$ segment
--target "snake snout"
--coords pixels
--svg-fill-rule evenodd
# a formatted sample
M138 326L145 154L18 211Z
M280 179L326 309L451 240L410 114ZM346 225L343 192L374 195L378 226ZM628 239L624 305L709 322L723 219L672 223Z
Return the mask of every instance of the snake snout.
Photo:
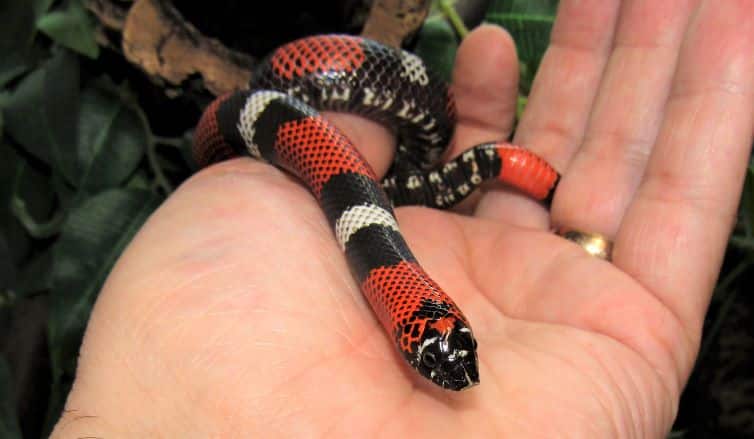
M470 330L464 327L465 330L455 330L450 333L447 340L448 349L448 353L445 358L446 384L443 386L452 390L464 390L479 384L479 375L476 350L477 344Z
M416 367L421 374L444 388L451 390L463 390L479 384L479 375L476 348L477 344L470 330L464 326L457 326L446 333L427 338L421 346L417 356Z

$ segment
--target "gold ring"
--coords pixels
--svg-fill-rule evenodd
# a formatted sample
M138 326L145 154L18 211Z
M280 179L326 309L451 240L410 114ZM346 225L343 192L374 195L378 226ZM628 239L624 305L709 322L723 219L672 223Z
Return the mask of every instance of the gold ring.
M589 233L571 229L560 228L555 231L558 235L579 245L588 253L594 256L607 261L611 261L612 254L613 242L604 235L597 233Z

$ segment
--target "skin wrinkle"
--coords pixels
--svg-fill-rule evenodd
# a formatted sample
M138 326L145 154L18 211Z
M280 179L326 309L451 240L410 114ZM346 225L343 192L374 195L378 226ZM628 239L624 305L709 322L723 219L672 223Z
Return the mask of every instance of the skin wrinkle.
M479 248L471 245L471 241L466 228L460 226L460 222L461 218L454 216L453 217L457 229L462 238L461 238L467 258L467 262L463 264L467 275L467 279L471 284L475 291L479 292L481 297L485 299L485 304L490 307L497 309L501 317L498 321L503 321L509 317L504 310L497 306L493 298L493 293L482 286L477 279L481 279L477 270L478 264L473 262L485 259L476 256L476 252L481 251ZM489 323L489 319L485 319L486 325L478 325L481 319L477 318L474 323L479 326L482 334L487 333L494 332L495 325ZM494 235L490 237L490 242L497 242L502 240Z
M628 397L624 391L625 386L618 385L618 381L611 372L610 369L603 360L601 353L595 353L590 344L584 344L585 348L592 353L591 358L596 361L603 371L604 375L608 377L615 384L615 388L620 389L618 396L622 402L623 406L628 408L628 412L632 415L633 421L639 421L645 417L646 413L641 404L631 404L632 399ZM619 370L623 371L623 377L628 380L632 393L637 394L640 400L642 394L641 389L637 386L630 369L620 368ZM630 430L631 426L641 425L641 422L626 422L624 426L623 430ZM645 437L645 435L640 435L635 431L628 437ZM615 340L610 341L615 343ZM633 400L638 400L635 397Z
M699 170L692 174L680 168L672 169L659 169L655 166L648 169L647 173L648 177L645 186L650 193L649 196L660 200L678 204L688 202L692 202L701 210L711 215L720 214L720 210L715 203L720 201L708 198L714 195L715 191L702 185L702 180L698 178ZM693 128L704 107L700 101L693 119L687 123L690 132L687 137L691 137L690 133L695 131ZM719 143L714 140L716 136L714 132L708 136L709 140L705 143L709 145L707 149L716 147ZM679 134L669 132L664 139L671 143ZM697 154L697 156L706 155L714 159L718 155L714 150L710 153ZM722 215L735 215L735 207L729 207L730 213L722 211ZM684 159L693 161L695 157L684 153ZM706 166L714 167L717 163L710 160ZM677 151L670 151L669 154L677 153ZM667 191L662 185L667 185Z
M714 218L722 230L733 228L735 220L735 211L722 212L713 206L714 200L710 201L705 201L705 197L700 196L694 197L689 197L690 193L681 195L673 195L682 191L670 191L671 193L663 189L663 185L671 185L680 187L683 183L684 177L675 175L667 172L651 174L652 183L646 185L640 196L643 202L652 202L664 205L669 208L683 208L692 210L696 212L687 216L701 215L706 218Z
M458 136L455 132L447 149L444 154L446 160L451 158L464 150L468 149L474 144L481 143L485 141L495 141L503 138L507 138L511 130L512 121L506 122L506 126L498 130L500 136L494 136L490 135L487 140L481 140L478 142L465 142L462 144L457 140ZM466 131L471 130L477 130L481 132L486 132L490 131L489 122L482 119L479 114L468 114L468 112L463 112L457 116L456 123L459 129ZM486 113L503 114L513 114L516 108L511 105L500 105L498 110L491 110L487 109ZM462 136L466 138L469 136Z
M159 406L160 398L156 397L159 393L143 383L143 375L140 368L133 363L134 358L121 351L117 347L111 350L106 354L111 355L115 354L116 358L116 363L121 365L121 370L125 369L127 376L131 377L130 382L140 390L140 396L146 399L148 404L150 401L154 407ZM80 354L80 358L84 359L78 368L88 368L97 363L97 358L92 358L90 354L85 356ZM87 340L90 336L85 338L82 347L82 354L88 344ZM87 382L83 382L85 387Z
M304 379L306 375L312 372L315 367L324 367L331 362L341 359L347 353L345 348L341 348L341 350L337 351L330 355L323 356L314 361L309 364L302 364L299 368L299 372L295 373L289 375L286 381L282 382L275 386L270 386L266 395L272 395L277 393L280 388L292 382ZM301 412L305 411L305 407L300 407ZM288 407L295 407L295 404Z
M627 164L628 168L642 170L648 161L655 142L655 137L650 135L646 136L636 136L629 133L632 129L626 129L617 128L613 129L606 129L602 131L590 130L588 134L584 137L583 145L596 145L593 147L583 147L578 153L586 157L595 161L622 165ZM597 147L597 145L607 144L623 145L618 151L619 157L615 157L616 150L614 149ZM643 173L637 175L637 185L640 178Z
M481 132L489 131L489 123L474 117L457 117L457 123L463 125L465 130L477 130ZM473 145L464 143L463 145L457 140L456 136L454 136L444 156L446 160L452 158L458 153L467 149ZM495 141L500 140L489 135L489 141ZM507 134L501 134L500 138L507 138ZM507 133L511 130L500 130L505 133ZM481 141L477 143L482 143L486 141Z
M578 327L571 324L561 323L558 324L577 329L588 330L612 339L636 353L654 371L658 378L666 388L667 394L675 396L678 392L671 388L661 379L666 375L660 371L663 369L648 359L643 353L643 349L639 349L631 344L623 341L624 335L618 335L609 333L601 328L589 323L588 321L584 321L584 327ZM553 270L557 271L559 265L557 256L552 258L549 264L543 267L541 278L547 278L546 273ZM664 303L655 296L654 298L674 319L677 327L683 328L677 315ZM667 346L668 349L661 349L662 352L673 352L669 348L675 344L668 342L664 342L664 338L651 338L653 344L659 343L662 346ZM674 364L677 378L683 376L681 368L676 358L669 354L670 364ZM568 262L573 263L573 257L567 258L564 257ZM581 259L589 259L591 256L584 254ZM568 251L564 250L559 254L566 255ZM677 383L679 389L683 383ZM686 339L687 344L691 341ZM685 336L685 331L681 331ZM510 315L518 315L514 313ZM543 323L551 323L547 321Z
M595 60L595 56L587 57L587 53L575 54L560 54L557 48L548 48L540 68L543 72L532 85L527 111L522 116L514 137L514 143L526 146L545 157L561 174L565 174L573 151L582 141L583 133L588 117L588 110L554 114L551 110L553 106L563 106L577 98L582 100L585 96L592 95L587 99L590 106L596 94L589 90L589 83L596 81L604 68L604 61ZM560 73L556 76L546 74L548 64L562 60L569 60L562 65ZM553 101L545 109L540 102L544 93L553 93L553 89L558 92L555 96L543 96ZM562 73L568 68L572 73ZM598 66L592 64L603 64Z
M354 340L352 340L350 334L353 332L354 328L344 311L344 305L341 301L333 288L327 288L326 290L328 295L335 304L336 312L337 319L343 323L346 329L345 334L346 337L345 342L349 344L354 345Z
M577 134L578 129L573 129L577 121L568 121L566 117L562 118L557 118L551 118L541 121L541 125L535 125L532 129L538 132L537 136L541 138L550 137L554 137L554 141L549 142L553 145L568 145L567 149L570 149L582 142L583 134ZM556 169L562 174L564 174L569 163L563 163ZM514 143L527 143L524 141L516 140ZM544 155L550 154L548 150L541 153Z
M615 404L622 406L629 416L619 420L610 416L614 430L619 431L630 432L632 425L637 425L628 421L638 420L632 410L633 406L626 394L625 384L617 379L604 364L599 355L593 355L592 358L601 369L603 373L618 391L614 396ZM609 412L607 403L603 403L598 399L605 412ZM639 437L634 434L629 434L628 437ZM595 385L597 384L595 380L592 380Z
M192 323L195 316L203 312L199 310L195 310L192 315L182 314L180 319L172 319L170 323L175 323L166 329L165 322L159 318L151 318L152 324L148 325L138 323L132 327L132 331L127 338L138 345L144 347L154 344L155 339L154 334L162 335L161 339L166 341L171 340L170 335L175 333L181 328L179 324L182 322L188 325ZM141 316L141 321L146 322L150 321L150 316L162 314L162 309L173 307L168 305L162 306L160 304L170 303L164 295L163 300L155 301L155 305L151 308L151 312L144 312ZM176 297L180 295L176 291ZM175 337L175 339L180 339L180 337Z
M64 431L75 424L82 423L79 421L84 421L90 419L94 419L101 420L106 423L107 421L97 416L91 415L83 415L73 416L69 414L74 413L80 411L76 409L67 409L63 411L63 418L59 422L59 427Z
M642 280L628 273L631 277L653 296L672 317L676 325L680 327L679 335L681 336L681 342L680 346L684 347L683 352L679 352L678 359L672 354L673 350L671 348L679 346L679 344L667 342L661 344L669 349L667 351L676 372L675 388L682 388L686 380L684 372L693 365L694 351L697 349L690 349L691 346L699 346L693 341L699 339L699 336L692 336L689 328L685 326L676 310L665 302L662 297L655 292L642 282ZM678 392L673 392L669 385L662 381L669 395L674 395ZM661 380L665 375L656 371Z
M548 357L557 359L571 367L576 372L575 376L579 379L589 379L590 377L585 374L578 373L580 370L573 361L568 360L564 357L541 347L530 343L524 343L514 336L501 337L502 341L512 347L507 350L509 355L513 352L517 352L522 359L521 363L532 364L538 365L541 361L540 356ZM559 324L537 322L534 324L537 331L547 330L549 334L551 328L566 327L565 325ZM580 329L571 327L569 329L580 333L585 331ZM615 430L612 434L605 437L618 437ZM530 425L526 425L526 431L532 430ZM514 346L520 346L524 349L514 349ZM524 355L527 350L533 351L530 354ZM521 323L527 325L532 325L527 321ZM604 403L599 405L605 407Z
M383 330L379 321L370 308L365 298L359 293L360 297L356 297L354 293L350 295L353 305L359 307L362 324L349 327L349 331L353 331L357 327L365 328L361 337L357 340L348 340L352 345L355 352L360 353L371 360L381 359L382 357L373 353L369 354L369 350L373 351L377 349L374 344L368 343L376 338L371 335L374 328L367 328L370 326L375 327L378 332L382 334ZM385 337L379 339L379 344L389 343ZM349 286L350 290L354 286Z
M259 388L255 388L256 393L245 400L247 410L251 411L266 412L264 423L267 427L272 421L291 416L292 410L296 407L296 403L288 403L288 401L295 399L288 396L277 388L268 392L259 393ZM251 368L246 370L241 377L245 377L254 373ZM238 409L235 406L236 402L232 401L228 401L229 409ZM252 423L252 430L260 427ZM245 419L248 418L254 419L250 416L244 416ZM278 422L279 425L284 425L284 422ZM277 409L273 411L270 409Z
M649 288L649 286L643 284L642 280L637 279L638 282L669 310L674 315L686 334L690 346L694 345L693 341L698 340L700 335L699 332L702 328L698 327L691 327L681 324L684 322L693 320L686 320L681 318L680 311L671 306L667 303L665 303L665 299L662 294ZM706 282L711 288L717 275L718 274L713 274ZM659 249L662 251L654 252L661 256L668 257L670 256L665 255L663 249ZM686 248L686 245L676 245L672 248L681 249ZM661 201L653 201L657 203L664 205L668 203ZM647 199L646 201L651 204L652 200ZM641 234L647 234L643 230ZM655 272L654 278L658 277ZM682 232L677 233L682 236ZM688 217L693 217L692 215L688 215ZM632 264L630 266L632 267L636 264ZM708 297L703 300L709 300Z
M577 258L587 259L593 257L583 252L581 248L574 248L575 244L569 244L560 247L552 256L546 264L540 265L536 275L531 276L531 285L529 288L533 290L535 285L547 285L546 273L557 272L560 267L574 258L574 252ZM525 303L527 299L532 300L524 294L520 294L518 304L514 303L509 306L511 316L525 316L530 319L535 317L531 315L528 304ZM540 318L539 322L544 323L551 323L551 321ZM539 291L545 291L540 288Z
M510 331L507 331L506 334L489 333L488 338L490 345L496 342L505 345L513 345L515 338L510 336ZM518 430L521 431L525 431L529 430L529 425L525 424L519 417L513 416L508 416L507 422L503 425L508 425L516 423L520 426ZM505 377L501 378L488 380L496 384L497 393L501 395L510 394L510 391L506 392L502 385L506 381ZM510 358L513 354L525 359L527 356L511 347L504 350L506 357ZM498 376L508 371L507 370L499 371L488 364L487 369L493 377ZM483 361L481 356L479 362ZM495 340L496 336L499 340ZM515 364L515 361L510 362Z
M348 419L348 415L353 412L357 408L354 405L348 406L343 410L338 410L338 416L332 418L331 424L324 429L324 430L320 432L320 437L335 437L334 432L343 424L345 424L345 420Z
M643 349L633 346L633 343L624 342L622 339L625 335L620 336L609 334L607 332L598 330L594 328L589 328L597 333L613 338L617 341L635 352L647 363L663 386L667 394L674 398L677 398L683 386L684 381L681 372L685 370L680 363L679 359L674 356L671 349L675 345L670 341L665 341L665 337L656 337L649 339L653 345L659 345L664 349L658 349L666 357L662 364L670 364L676 373L669 377L665 370L661 365L659 361L653 361L646 356L642 356ZM682 326L675 315L665 307L669 314L675 318L675 326L682 328ZM689 344L689 340L684 337L683 331L673 331L677 333L680 332L682 340ZM672 380L674 375L678 380Z
M581 35L577 38L569 34L564 34L557 19L552 30L550 43L546 51L553 50L565 52L567 58L573 55L589 55L598 58L602 55L607 55L613 47L613 43L612 34L608 37L601 40L592 38L593 34L598 33L592 29L581 33L589 35ZM575 29L569 29L572 33Z
M373 422L371 427L373 431L374 427L374 426L381 425L381 423L377 422ZM407 400L410 400L412 395L413 395L413 392L408 392L408 396ZM384 419L388 420L393 419L397 419L391 416L388 416ZM362 399L365 395L362 391L358 399ZM399 402L397 405L396 403L396 408L400 408L401 404ZM356 407L361 408L361 404L355 404ZM340 419L345 419L346 417L344 416ZM386 413L389 410L385 410Z
M660 3L645 0L641 1L623 2L621 17L629 17L629 19L623 19L619 21L615 39L616 46L653 48L660 47L677 47L676 40L680 43L683 37L683 33L678 31L685 29L688 22L691 17L691 12L699 0L667 1ZM643 26L647 25L646 19L652 20L648 23L653 24L648 32L635 32L632 25L640 20ZM653 8L654 16L648 17L646 13L649 8ZM661 17L656 11L660 8L665 8L664 13Z
M380 421L375 423L378 427L375 432L375 437L383 437L383 433L384 429L395 421L405 419L400 414L409 411L405 409L410 406L412 401L416 398L417 389L413 381L411 386L407 388L406 392L404 397L394 405L394 410L385 410L386 414Z
M306 373L306 371L312 369L309 367L305 367L303 371L301 373L302 375ZM247 369L248 371L248 373L253 373L253 371L249 369ZM347 344L343 344L344 346L348 346ZM283 384L285 383L281 383L281 385ZM366 337L366 332L365 335Z
M613 417L607 415L612 412L607 408L614 406L603 395L598 397L593 394L598 404L603 410L613 429L614 434L610 437L623 437L622 435L618 435L617 432L621 431L618 420ZM550 356L571 367L575 374L584 369L581 365L564 354L559 354L555 351L549 352L545 350L539 350L539 353L546 356ZM598 382L593 379L592 374L581 374L580 376L588 381L593 389L597 389L601 390L605 386L600 386ZM580 332L584 330L579 328L571 327L571 328ZM606 375L610 380L613 377L608 374ZM616 385L616 388L622 390L621 386Z

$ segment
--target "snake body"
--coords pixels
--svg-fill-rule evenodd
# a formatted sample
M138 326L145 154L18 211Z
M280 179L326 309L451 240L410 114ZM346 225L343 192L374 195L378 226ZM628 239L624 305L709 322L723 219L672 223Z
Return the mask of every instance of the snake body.
M324 35L298 39L275 50L255 72L249 89L220 96L206 108L195 131L194 152L197 163L204 166L239 155L248 155L268 162L297 176L315 196L328 220L365 297L388 334L411 367L444 389L461 390L478 384L477 344L466 317L455 303L424 271L402 237L392 207L411 203L446 209L460 201L486 180L499 179L539 199L549 199L559 176L545 161L527 151L504 142L478 144L440 167L437 163L448 144L454 125L454 103L447 84L430 71L416 55L359 37L344 35ZM384 124L397 132L399 144L394 163L382 183L351 141L318 113L318 109L356 113Z

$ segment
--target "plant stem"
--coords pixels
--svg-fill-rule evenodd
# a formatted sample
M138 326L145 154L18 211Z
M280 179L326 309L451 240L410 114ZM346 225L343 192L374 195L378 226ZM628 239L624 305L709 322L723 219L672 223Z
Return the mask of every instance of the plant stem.
M754 239L743 236L732 236L729 243L735 247L750 251L754 251Z
M454 27L455 31L459 36L462 39L468 35L469 31L453 6L450 0L438 0L438 5L444 16L449 20L450 24Z
M157 185L163 190L166 195L172 194L173 188L161 168L157 157L156 146L159 139L153 134L147 118L141 108L135 105L131 108L136 112L144 127L147 134L147 139L146 152L148 163L154 175Z
M156 143L172 147L179 149L183 148L184 144L184 140L179 137L165 137L161 136L153 135L153 138Z
M156 147L156 143L150 134L146 149L146 152L149 165L155 177L157 185L168 195L173 191L172 185L170 183L161 168L157 158Z
M43 239L51 237L59 233L66 217L66 213L64 209L58 209L53 216L53 217L45 222L38 222L27 209L26 201L19 195L20 180L26 165L22 165L18 170L14 179L10 209L15 217L32 237L39 239Z

